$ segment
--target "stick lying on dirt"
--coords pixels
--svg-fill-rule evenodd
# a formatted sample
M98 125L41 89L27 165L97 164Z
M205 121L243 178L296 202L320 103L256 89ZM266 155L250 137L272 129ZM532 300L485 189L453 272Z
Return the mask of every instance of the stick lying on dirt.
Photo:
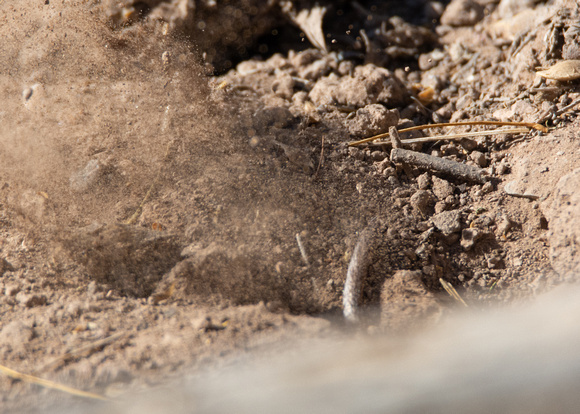
M483 170L479 168L454 161L437 157L413 151L398 148L394 148L391 152L390 158L392 162L413 165L422 169L437 171L456 178L476 182L482 184L488 182L488 177L484 175Z

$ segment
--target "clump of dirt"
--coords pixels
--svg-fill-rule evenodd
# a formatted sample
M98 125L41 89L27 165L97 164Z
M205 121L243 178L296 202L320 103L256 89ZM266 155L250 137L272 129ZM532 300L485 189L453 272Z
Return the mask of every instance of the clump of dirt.
M572 191L578 166L575 113L580 95L575 82L559 82L536 77L536 67L547 67L573 53L578 7L566 1L532 2L523 8L511 2L453 0L449 5L419 1L403 6L395 2L339 2L332 4L273 2L256 9L257 2L164 1L3 3L0 8L4 41L0 48L0 123L0 311L0 354L8 366L109 395L158 381L191 368L214 367L243 351L294 336L329 336L341 323L342 289L358 234L374 222L359 305L369 310L360 324L370 332L395 331L436 321L454 307L441 286L453 286L469 306L481 306L526 297L569 278L568 273L577 269L577 210ZM391 141L352 143L371 135L420 125L463 120L538 122L552 130L496 134L405 144L405 139L448 134L448 128L400 133L404 148L470 167L483 178L478 182L411 163L391 161ZM2 401L9 408L26 409L17 400L39 393L25 384L14 384ZM289 31L260 52L263 33ZM472 133L480 127L459 126L452 133ZM259 51L253 58L233 64L252 50ZM104 346L85 347L109 339Z

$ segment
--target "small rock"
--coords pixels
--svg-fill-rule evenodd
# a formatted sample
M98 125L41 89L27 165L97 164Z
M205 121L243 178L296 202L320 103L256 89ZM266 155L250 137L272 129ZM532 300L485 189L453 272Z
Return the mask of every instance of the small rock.
M432 190L434 194L439 200L443 200L450 196L452 196L454 192L454 188L452 184L445 180L439 178L433 175L432 180L433 184L432 185Z
M580 167L565 175L559 180L554 189L553 200L551 204L544 211L546 218L549 223L548 239L550 247L550 257L553 268L561 275L580 275L580 193L578 189L580 186Z
M128 370L118 366L119 362L115 361L107 361L95 368L92 369L95 383L97 387L109 386L115 383L121 383L128 384L134 379L134 375Z
M435 215L432 217L432 221L436 228L440 230L444 235L448 235L457 232L461 230L461 210L453 210L451 211L445 211Z
M440 20L442 24L450 26L473 26L484 18L484 7L478 3L472 0L452 0L450 4L446 8Z
M436 214L438 214L447 210L448 208L448 204L444 201L438 201L435 205L434 209Z
M470 153L470 157L479 167L484 168L487 164L487 160L484 154L478 151L473 151Z
M379 162L383 161L386 157L386 153L382 151L373 151L372 153L371 151L370 157L372 161Z
M24 89L22 93L22 97L24 101L28 101L32 96L34 91L33 88L28 87Z
M476 141L472 139L467 138L463 138L459 143L466 151L473 151L477 146L478 145Z
M484 234L482 231L476 228L467 228L462 231L461 245L465 251L468 251L474 246L475 242L482 238Z
M446 235L442 235L441 239L446 245L450 246L456 243L460 238L460 234L458 233L451 233L453 234Z
M497 165L496 172L499 175L504 175L510 172L510 167L508 163L503 161Z
M432 194L428 191L423 190L419 190L413 194L410 199L410 204L414 209L422 214L429 214L434 201Z
M496 11L497 16L503 19L511 17L524 10L529 9L533 9L538 1L534 0L504 0L500 1Z
M390 126L396 126L399 121L399 114L397 110L389 110L380 104L371 104L357 110L354 118L348 122L349 131L352 135L359 136L372 136L387 131Z
M482 186L481 191L484 195L485 194L489 193L493 191L493 184L489 181Z
M429 188L430 184L430 177L428 173L424 173L417 177L417 184L419 189L422 190L426 190Z

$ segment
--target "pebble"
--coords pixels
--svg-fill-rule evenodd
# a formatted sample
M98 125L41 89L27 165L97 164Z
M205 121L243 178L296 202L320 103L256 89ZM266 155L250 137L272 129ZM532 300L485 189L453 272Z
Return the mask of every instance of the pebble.
M510 172L510 167L508 163L503 161L499 163L496 168L496 173L499 175L504 175Z
M475 242L482 238L484 234L482 231L476 228L467 228L462 231L461 245L465 251L468 251L474 246Z
M388 175L387 181L392 188L397 188L400 184L399 180L394 175L390 175L389 177Z
M370 157L372 161L379 162L383 161L386 157L386 153L382 151L373 151L372 153L371 151Z
M487 166L487 160L484 154L478 151L473 151L470 153L470 157L479 167L484 168Z
M453 233L457 232L461 230L461 210L453 210L451 211L444 211L438 214L436 214L432 217L432 221L436 228L441 231L444 235L449 235Z
M511 17L524 10L529 9L533 9L537 1L535 0L504 0L500 1L496 11L497 16L503 19Z
M447 181L433 175L432 180L432 190L434 194L439 200L443 200L450 196L452 196L454 192L454 188L452 184Z
M428 173L424 173L417 177L417 184L419 189L422 190L426 190L429 188L430 184L430 177Z
M371 104L357 110L354 118L348 122L349 131L352 135L359 136L372 136L387 131L390 126L397 126L399 119L399 114L397 110L389 110L380 104Z
M436 214L438 214L447 210L448 208L448 204L444 201L438 201L435 205L434 209Z
M464 138L460 140L459 143L466 151L472 151L477 147L477 143L475 140L467 138Z
M481 191L484 195L485 194L492 192L494 188L493 189L493 184L489 181L482 186Z
M424 190L420 190L414 193L410 199L410 203L413 208L417 211L423 214L428 214L433 203L434 202L432 193L428 191Z
M84 306L83 305L80 301L76 300L71 302L67 305L65 310L65 314L72 317L73 318L75 318L81 315L83 311Z

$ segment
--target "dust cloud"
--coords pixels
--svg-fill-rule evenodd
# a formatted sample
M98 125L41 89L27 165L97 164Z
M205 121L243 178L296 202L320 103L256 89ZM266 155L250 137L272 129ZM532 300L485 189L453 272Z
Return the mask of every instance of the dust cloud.
M49 249L60 269L71 261L84 265L91 277L126 295L143 297L174 283L181 287L175 297L192 298L207 304L225 303L244 304L271 301L297 312L318 312L338 306L339 290L326 288L329 277L342 278L345 251L354 241L354 235L370 214L381 208L377 204L359 210L355 185L333 176L322 178L313 176L314 161L320 156L321 135L300 137L305 168L286 168L277 160L288 152L261 127L273 117L251 102L233 105L227 91L208 78L190 42L169 34L165 24L113 27L91 1L37 3L21 2L1 4L6 40L1 47L1 94L0 171L7 203L30 234ZM296 242L296 233L302 234L311 255L324 258L304 267ZM178 262L181 248L186 262L167 275L159 287L162 276ZM150 253L160 245L168 247L153 260ZM251 140L247 131L267 134ZM136 264L152 259L153 268ZM200 284L200 265L206 270ZM134 244L144 238L151 244ZM152 274L142 279L143 269Z

